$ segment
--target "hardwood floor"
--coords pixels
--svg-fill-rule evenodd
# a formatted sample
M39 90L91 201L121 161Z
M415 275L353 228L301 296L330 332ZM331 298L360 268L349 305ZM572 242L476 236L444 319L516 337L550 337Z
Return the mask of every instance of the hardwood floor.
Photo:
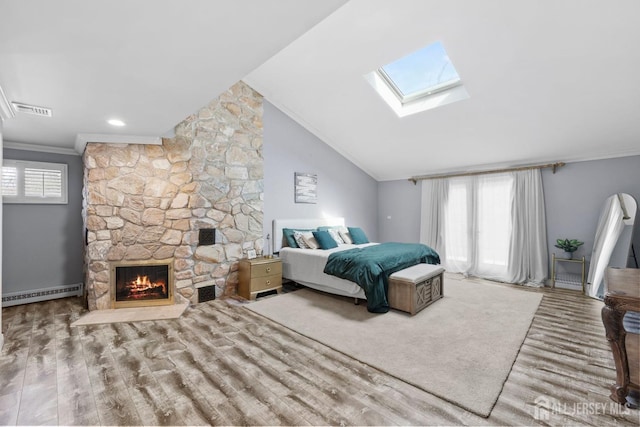
M3 309L2 328L6 340L0 356L0 425L46 424L51 425L462 425L640 425L640 412L615 405L609 398L608 386L615 381L615 369L600 317L601 303L571 291L526 289L531 292L544 292L543 299L502 393L489 419L482 418L267 320L241 307L218 300L190 307L180 319L74 327L69 325L84 312L78 299L69 298Z

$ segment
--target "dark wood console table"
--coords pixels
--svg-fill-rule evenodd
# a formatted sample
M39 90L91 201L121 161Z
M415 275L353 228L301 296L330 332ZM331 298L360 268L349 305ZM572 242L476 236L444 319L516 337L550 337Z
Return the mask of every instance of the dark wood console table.
M611 346L616 367L616 383L611 386L611 399L618 403L623 404L627 403L627 395L630 389L640 391L640 335L626 331L623 325L623 319L626 312L631 311L640 312L640 269L628 269L608 268L606 273L608 288L604 301L605 305L602 310L602 317L606 332L606 337Z

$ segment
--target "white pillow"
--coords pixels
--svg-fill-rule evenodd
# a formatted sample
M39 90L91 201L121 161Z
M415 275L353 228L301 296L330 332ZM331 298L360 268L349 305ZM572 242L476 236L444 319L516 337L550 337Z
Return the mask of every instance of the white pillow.
M300 248L311 249L318 249L319 245L316 240L311 231L303 232L295 231L294 234L294 238L296 242Z
M336 229L328 229L328 231L331 237L335 240L338 245L341 245L345 243L343 239L341 237L338 230Z
M341 237L345 244L353 244L353 240L352 240L347 228L346 227L342 227L338 229L340 237Z

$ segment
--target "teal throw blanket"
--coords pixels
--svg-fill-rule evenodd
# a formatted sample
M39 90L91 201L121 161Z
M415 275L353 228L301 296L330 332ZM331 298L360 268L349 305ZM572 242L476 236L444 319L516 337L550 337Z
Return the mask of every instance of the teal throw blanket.
M369 312L380 313L385 313L389 311L389 305L387 300L388 284L388 277L395 272L420 263L439 264L440 260L439 255L431 248L423 244L389 242L360 248L351 249L330 254L323 272L328 274L357 283L364 290L367 300L367 308Z

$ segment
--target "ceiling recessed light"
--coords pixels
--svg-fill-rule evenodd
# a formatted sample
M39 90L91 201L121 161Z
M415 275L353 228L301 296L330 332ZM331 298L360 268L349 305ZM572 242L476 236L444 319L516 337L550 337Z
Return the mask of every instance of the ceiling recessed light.
M113 126L120 127L125 126L125 124L122 120L116 119L110 119L109 118L108 123Z

